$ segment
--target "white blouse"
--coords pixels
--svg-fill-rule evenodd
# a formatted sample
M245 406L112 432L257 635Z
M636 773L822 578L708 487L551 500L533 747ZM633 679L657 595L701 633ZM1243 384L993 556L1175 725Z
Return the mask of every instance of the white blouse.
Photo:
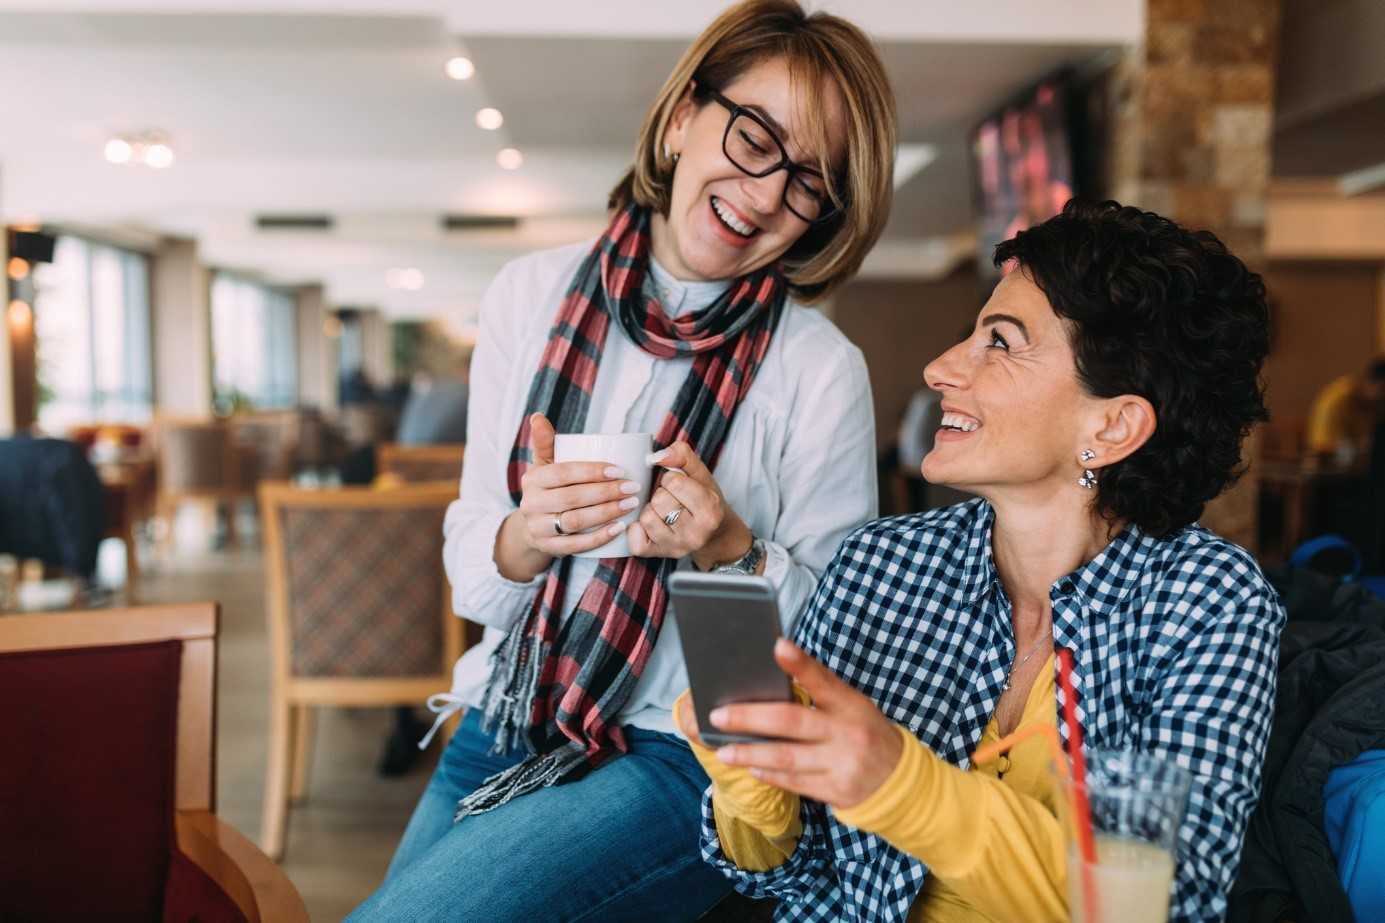
M774 585L786 633L847 531L878 514L873 407L864 356L825 316L790 301L751 389L736 413L714 475L727 501L766 545L765 577ZM457 661L451 694L435 696L429 706L444 713L480 704L490 673L489 657L509 630L521 626L546 575L521 584L501 576L492 555L501 522L515 509L506 484L506 467L554 316L578 267L595 243L589 241L525 256L504 266L482 298L479 338L471 367L466 456L459 498L451 504L445 519L444 561L456 614L486 626L483 641ZM690 370L691 358L660 360L640 349L612 323L599 369L586 425L587 432L657 432ZM669 709L688 684L674 611L670 606L648 663L617 722L676 734ZM706 307L725 289L725 283L680 283L651 260L650 283L672 316ZM574 605L598 566L596 558L574 560L564 605Z

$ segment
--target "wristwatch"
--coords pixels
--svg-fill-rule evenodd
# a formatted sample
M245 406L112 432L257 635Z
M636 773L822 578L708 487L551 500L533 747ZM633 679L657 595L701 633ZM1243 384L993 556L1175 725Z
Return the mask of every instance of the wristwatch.
M712 568L712 573L732 575L753 576L765 556L765 547L763 542L757 538L753 538L751 546L747 553L737 560L717 565Z

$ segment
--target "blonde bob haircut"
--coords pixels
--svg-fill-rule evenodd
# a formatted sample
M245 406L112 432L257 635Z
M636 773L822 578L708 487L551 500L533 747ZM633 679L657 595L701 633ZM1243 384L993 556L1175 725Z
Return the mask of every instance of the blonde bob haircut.
M633 166L611 192L610 207L619 209L632 201L668 215L675 161L664 153L663 138L678 104L690 94L697 105L706 104L705 90L721 90L758 63L779 58L786 60L794 87L803 88L805 140L817 154L818 166L840 211L825 221L810 226L781 259L794 296L805 302L821 298L854 275L884 229L891 208L897 118L893 93L875 46L860 29L841 18L820 12L808 15L796 0L747 0L724 11L684 53L649 110L639 133ZM844 163L830 165L827 160L831 146L822 108L811 103L826 81L834 83L844 99L846 152Z

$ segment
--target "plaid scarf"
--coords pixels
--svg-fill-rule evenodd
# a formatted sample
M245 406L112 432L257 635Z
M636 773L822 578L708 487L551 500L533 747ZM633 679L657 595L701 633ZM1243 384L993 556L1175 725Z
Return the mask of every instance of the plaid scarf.
M521 741L530 758L490 778L459 803L456 819L489 810L536 789L581 776L629 748L615 720L642 673L658 637L667 605L665 578L676 563L672 559L604 558L573 609L562 611L572 558L556 561L522 626L512 630L492 656L492 676L483 701L485 729L495 732L495 752L505 752ZM508 486L516 506L521 498L521 479L533 459L528 417L542 411L560 432L582 433L612 319L635 344L658 358L693 357L691 370L654 440L658 449L684 439L714 469L734 415L766 353L784 305L787 281L771 266L736 280L711 307L670 321L657 301L643 294L650 248L649 209L631 206L621 211L578 269L551 329L508 465Z

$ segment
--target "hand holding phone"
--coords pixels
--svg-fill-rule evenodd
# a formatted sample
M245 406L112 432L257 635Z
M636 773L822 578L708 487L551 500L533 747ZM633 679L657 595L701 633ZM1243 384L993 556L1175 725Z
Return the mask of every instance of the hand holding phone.
M677 572L669 578L669 592L674 604L700 737L711 748L731 743L760 741L766 738L720 732L710 723L709 713L719 706L742 702L783 702L792 700L790 680L773 658L774 645L780 634L780 618L773 586L763 577Z

